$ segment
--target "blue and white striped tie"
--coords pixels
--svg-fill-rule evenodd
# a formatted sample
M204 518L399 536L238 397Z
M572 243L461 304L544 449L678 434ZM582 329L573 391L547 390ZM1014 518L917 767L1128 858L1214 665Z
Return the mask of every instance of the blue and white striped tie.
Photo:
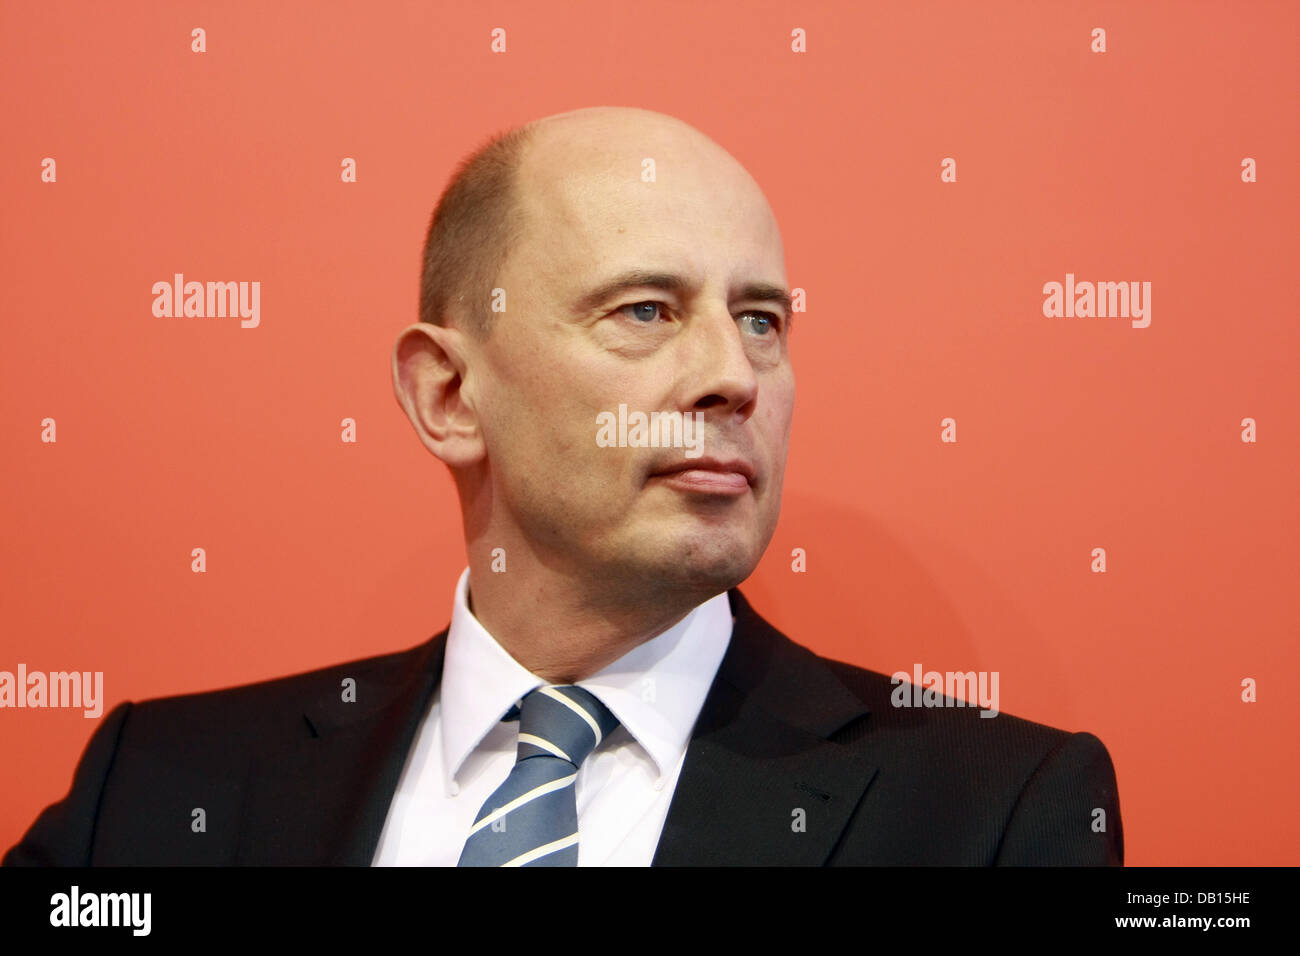
M544 685L527 694L522 701L516 763L503 784L488 797L475 820L457 866L576 866L578 858L578 829L575 780L581 763L620 722L592 693L575 685Z

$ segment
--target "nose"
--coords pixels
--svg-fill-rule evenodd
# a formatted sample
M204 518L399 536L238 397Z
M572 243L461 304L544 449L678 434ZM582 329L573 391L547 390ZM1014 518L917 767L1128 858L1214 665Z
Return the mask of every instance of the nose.
M686 381L690 390L687 395L690 410L704 411L712 409L727 414L736 414L742 421L752 415L757 398L758 382L751 359L746 350L740 325L724 304L718 304L697 315L684 344L683 368L688 374Z

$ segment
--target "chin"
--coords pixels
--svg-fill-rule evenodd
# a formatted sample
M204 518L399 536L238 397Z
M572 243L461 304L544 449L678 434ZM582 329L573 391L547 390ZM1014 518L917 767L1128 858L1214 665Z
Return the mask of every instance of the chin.
M746 520L733 520L704 525L691 515L655 516L633 523L623 524L617 538L609 539L602 549L605 557L599 562L601 576L609 583L620 582L617 587L634 586L645 587L649 581L667 592L688 592L702 598L730 589L749 577L757 566L770 538L763 524Z
M752 541L738 542L725 535L717 534L710 539L685 542L681 547L670 552L660 573L663 579L674 581L683 589L716 594L734 587L751 575L763 551Z
M752 566L741 567L735 566L728 568L708 568L700 569L694 573L688 573L683 583L683 589L697 592L701 598L718 594L735 587L750 576L753 570Z

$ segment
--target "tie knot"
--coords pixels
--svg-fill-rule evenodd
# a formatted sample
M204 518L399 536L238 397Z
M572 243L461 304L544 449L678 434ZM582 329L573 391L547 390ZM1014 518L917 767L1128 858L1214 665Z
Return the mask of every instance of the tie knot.
M536 756L557 757L579 767L590 753L620 722L591 692L575 685L542 685L523 697L521 708L517 762Z

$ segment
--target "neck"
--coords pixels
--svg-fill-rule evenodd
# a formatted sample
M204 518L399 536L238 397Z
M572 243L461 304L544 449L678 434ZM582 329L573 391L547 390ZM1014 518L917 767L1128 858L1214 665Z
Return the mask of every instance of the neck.
M470 575L470 609L478 621L519 664L551 684L574 683L600 671L641 644L681 622L692 609L720 591L703 591L698 583L668 580L668 575L576 565L573 555L541 551L511 523L501 518L502 508L494 509L491 483L482 476L454 472L463 507L462 515Z
M629 595L620 600L605 593L597 593L540 567L527 570L511 565L508 573L493 573L489 559L478 563L470 559L470 610L486 630L522 666L552 684L573 683L591 676L642 644L679 623L700 602L693 596L665 600L663 595Z

